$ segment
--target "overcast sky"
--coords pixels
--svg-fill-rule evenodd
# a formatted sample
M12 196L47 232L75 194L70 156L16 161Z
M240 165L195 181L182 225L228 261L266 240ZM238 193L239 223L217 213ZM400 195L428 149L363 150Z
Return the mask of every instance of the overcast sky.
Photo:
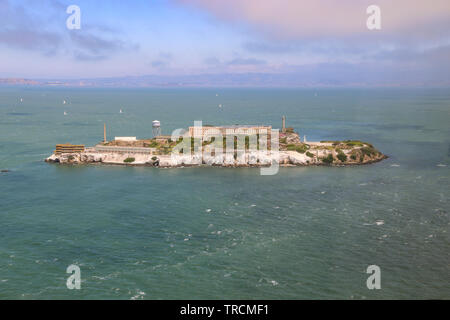
M420 82L438 84L449 84L450 62L450 0L310 0L125 0L0 0L0 77L53 78L79 78L154 75L179 75L235 73L271 73L318 77L332 73L343 82L351 83L363 76L371 80L403 83ZM369 31L366 26L366 7L376 3L381 9L381 30ZM72 3L81 8L81 30L70 30L66 28L67 8Z

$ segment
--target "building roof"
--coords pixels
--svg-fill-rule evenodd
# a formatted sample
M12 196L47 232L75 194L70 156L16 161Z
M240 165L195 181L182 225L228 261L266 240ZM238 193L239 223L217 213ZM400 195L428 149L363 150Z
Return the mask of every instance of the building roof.
M209 125L203 125L203 128L228 128L232 129L237 128L247 128L264 127L272 127L269 125L241 125L238 124L234 125L228 125L220 126L222 125L217 126Z

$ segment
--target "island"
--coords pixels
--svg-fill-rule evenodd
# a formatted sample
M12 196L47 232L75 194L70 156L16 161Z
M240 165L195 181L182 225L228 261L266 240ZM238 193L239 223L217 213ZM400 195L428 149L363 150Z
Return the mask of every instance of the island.
M388 157L377 150L372 144L358 140L324 141L309 142L305 136L302 142L300 135L291 128L285 128L285 117L281 130L275 130L270 126L253 126L247 125L190 127L188 131L181 131L170 136L164 136L157 130L157 135L150 139L138 139L134 137L116 137L111 141L106 140L106 125L104 129L104 138L102 142L92 147L85 147L84 145L58 144L52 155L44 160L47 162L65 164L101 164L139 166L148 166L165 168L176 167L200 166L241 167L259 167L270 166L275 163L281 166L336 166L363 165L378 162Z

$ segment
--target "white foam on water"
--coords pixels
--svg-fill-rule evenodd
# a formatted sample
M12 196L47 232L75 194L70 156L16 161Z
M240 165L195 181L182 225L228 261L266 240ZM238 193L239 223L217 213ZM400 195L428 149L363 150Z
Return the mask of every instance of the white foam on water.
M448 165L444 164L438 164L435 166L440 167L445 167Z
M134 296L129 299L133 300L137 300L139 299L143 300L143 298L146 294L146 293L142 291L138 291L138 293Z
M392 164L391 167L400 167L400 165L398 164Z
M377 225L383 225L384 224L384 220L378 220L374 223Z

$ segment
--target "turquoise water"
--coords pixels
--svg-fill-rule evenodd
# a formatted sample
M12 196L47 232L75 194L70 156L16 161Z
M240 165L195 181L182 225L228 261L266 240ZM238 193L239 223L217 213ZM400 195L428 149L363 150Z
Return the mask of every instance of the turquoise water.
M253 299L319 299L450 298L450 227L450 93L448 89L270 89L84 89L0 88L0 168L12 171L0 174L0 299ZM192 168L165 169L111 166L59 166L42 162L58 143L70 142L92 145L103 139L103 122L107 122L108 136L151 137L151 120L160 119L165 135L177 128L192 125L194 120L202 120L206 124L270 124L279 128L282 114L287 116L287 123L310 140L331 139L359 139L369 141L391 158L373 165L341 168L316 167L282 168L276 176L261 176L258 169ZM73 263L81 267L82 290L66 289L66 268ZM373 263L381 268L381 290L368 290L366 268Z

